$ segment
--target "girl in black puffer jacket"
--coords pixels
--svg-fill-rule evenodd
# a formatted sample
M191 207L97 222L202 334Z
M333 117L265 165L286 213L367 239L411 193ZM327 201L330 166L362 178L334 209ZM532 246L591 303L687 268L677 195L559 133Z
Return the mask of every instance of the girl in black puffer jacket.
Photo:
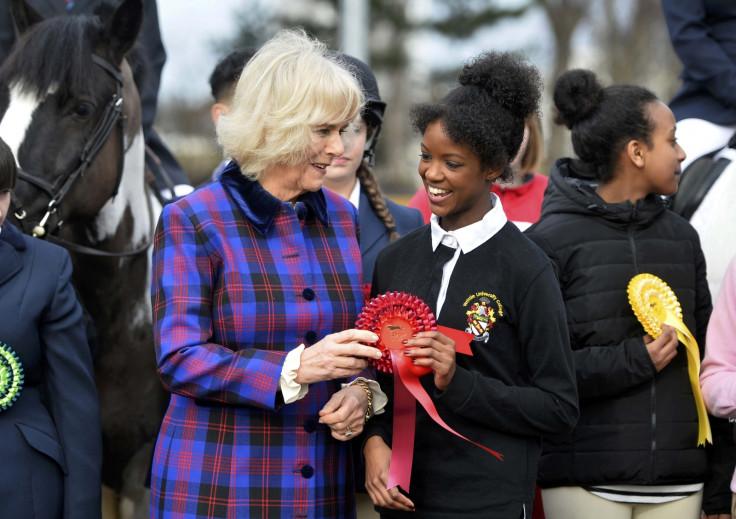
M687 369L687 357L672 327L667 326L656 341L645 334L628 302L627 285L633 276L647 272L664 280L674 290L682 307L685 323L703 348L711 301L706 281L706 268L697 233L685 220L665 208L664 196L676 193L684 152L675 139L675 120L669 108L646 89L629 85L601 87L592 71L574 70L561 75L555 87L556 122L572 129L572 143L578 159L558 159L552 170L540 221L526 233L554 260L566 307L580 399L580 420L572 434L546 439L539 474L547 519L605 518L634 518L645 509L657 509L657 517L699 519L708 469L707 450L698 446L698 417Z

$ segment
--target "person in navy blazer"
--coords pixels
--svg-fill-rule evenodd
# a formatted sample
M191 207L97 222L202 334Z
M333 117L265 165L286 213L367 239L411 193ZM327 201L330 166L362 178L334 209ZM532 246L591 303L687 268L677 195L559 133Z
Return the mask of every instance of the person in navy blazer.
M360 223L360 246L363 265L364 279L366 283L371 282L375 263L378 254L383 247L395 239L424 224L421 213L417 210L400 205L386 198L381 198L386 206L387 212L394 221L395 230L387 226L385 222L377 213L372 205L370 196L366 191L365 186L361 184L360 202L358 206Z
M669 104L677 122L677 138L688 156L682 164L683 171L693 160L706 153L724 147L736 130L736 2L717 0L662 0L662 8L673 47L683 66L681 75L682 85Z
M381 249L390 242L424 224L422 216L418 210L399 205L383 196L372 168L374 164L376 143L386 106L381 98L375 76L366 63L349 55L340 54L341 59L346 67L354 73L360 84L365 97L365 104L360 127L355 129L354 134L345 139L345 152L342 156L335 158L327 170L323 186L350 200L359 209L360 227L360 245L363 267L363 276L366 283L371 283L376 258Z
M94 379L91 354L82 319L82 311L70 281L72 266L69 254L58 246L21 234L19 230L4 221L10 206L10 193L17 180L15 160L9 147L0 138L0 518L64 519L99 518L101 514L101 479L102 446L98 400ZM22 382L17 388L11 381L20 379L22 368Z

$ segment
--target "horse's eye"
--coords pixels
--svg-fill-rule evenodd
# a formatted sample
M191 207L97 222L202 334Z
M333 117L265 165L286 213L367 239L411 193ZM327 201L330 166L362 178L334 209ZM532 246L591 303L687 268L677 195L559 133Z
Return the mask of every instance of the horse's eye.
M92 105L88 103L84 102L77 102L73 107L71 113L74 116L81 119L86 119L90 117L93 113L94 109Z

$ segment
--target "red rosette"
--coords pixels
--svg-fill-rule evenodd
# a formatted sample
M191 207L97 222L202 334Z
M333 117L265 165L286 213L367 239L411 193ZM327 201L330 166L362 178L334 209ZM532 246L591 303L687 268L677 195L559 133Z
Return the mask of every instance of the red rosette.
M375 360L371 359L371 363L377 370L388 373L393 373L390 351L402 350L407 347L402 341L409 339L415 334L421 331L437 330L436 320L430 308L418 297L402 292L393 291L370 299L365 306L356 323L356 328L373 332L380 337L375 345L382 351L382 357ZM422 376L431 372L431 368L419 366L409 363L410 370L417 376ZM402 355L397 355L397 359L408 359Z

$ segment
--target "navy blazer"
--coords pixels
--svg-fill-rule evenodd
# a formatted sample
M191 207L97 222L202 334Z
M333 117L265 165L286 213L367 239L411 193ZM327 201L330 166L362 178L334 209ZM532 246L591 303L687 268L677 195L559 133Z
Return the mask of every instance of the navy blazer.
M674 49L683 64L682 87L671 101L670 106L677 120L692 118L703 119L719 125L731 125L736 123L736 2L720 0L662 0L663 11Z
M98 399L94 381L92 360L82 320L82 311L70 281L72 266L69 254L62 248L22 234L6 222L0 230L0 342L13 349L23 366L25 381L16 401L0 414L0 517L66 518L99 518L101 513L101 479L102 448Z
M390 242L390 233L380 218L375 214L365 191L361 189L359 206L360 240L360 245L363 267L364 283L371 283L373 275L374 265L378 254L382 248ZM419 210L400 205L388 199L384 198L396 224L398 233L403 236L417 227L424 225L423 217Z

